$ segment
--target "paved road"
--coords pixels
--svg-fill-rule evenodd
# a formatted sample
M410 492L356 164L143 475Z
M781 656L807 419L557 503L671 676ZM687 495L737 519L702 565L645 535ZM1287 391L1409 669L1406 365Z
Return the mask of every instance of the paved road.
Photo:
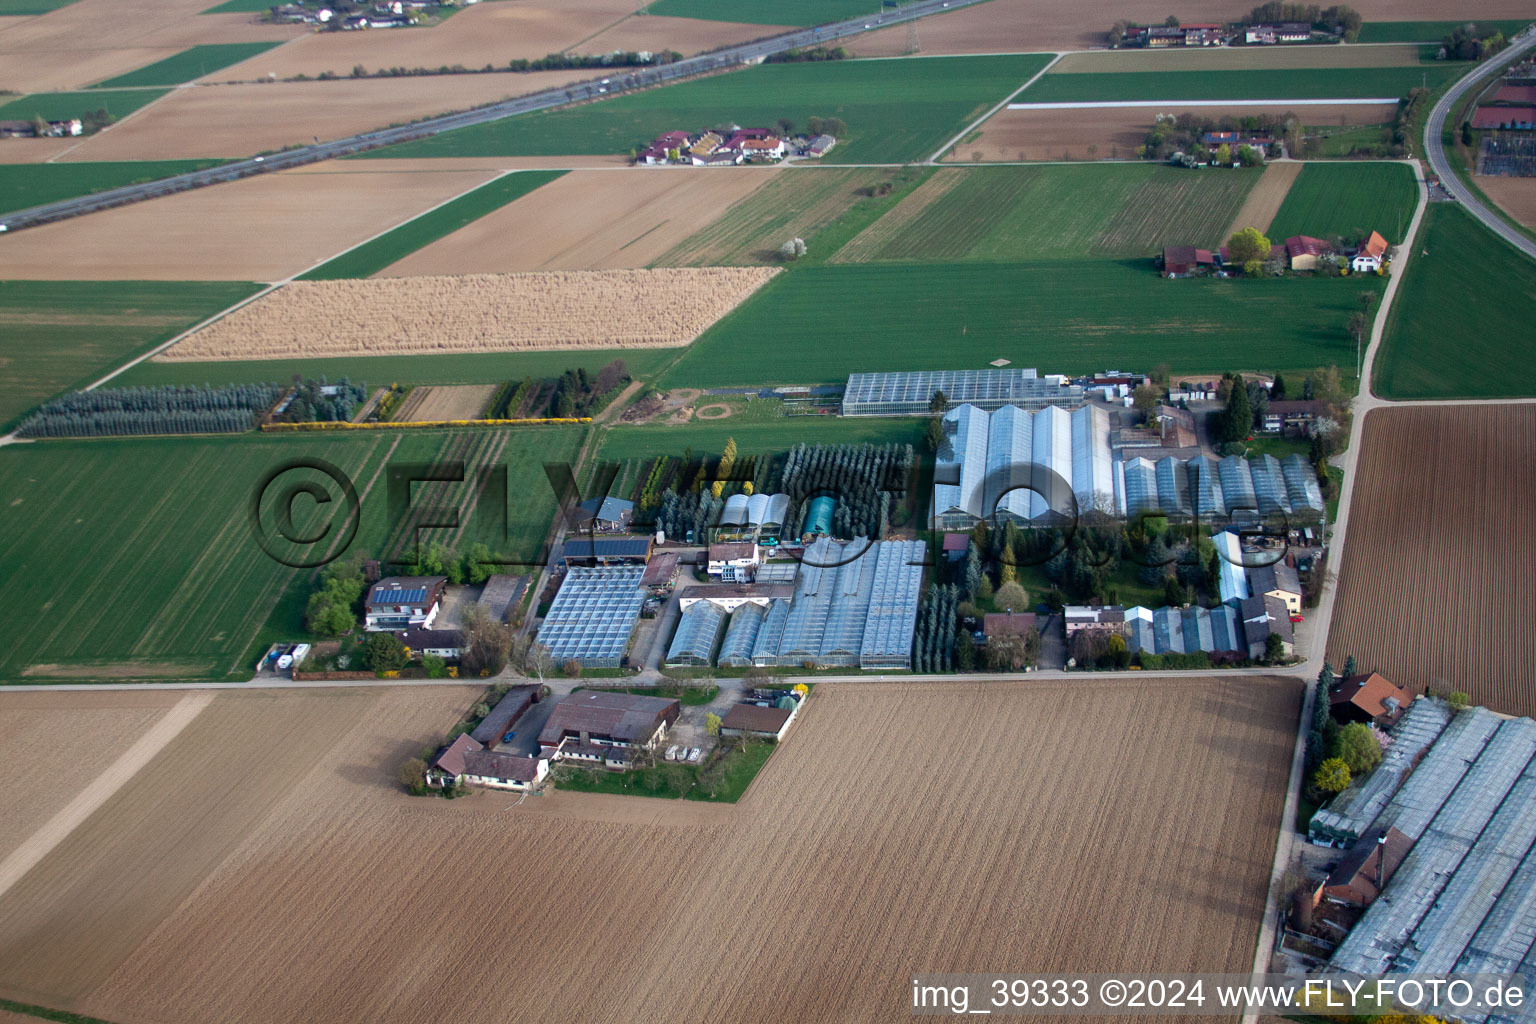
M1479 64L1442 96L1429 115L1426 130L1426 155L1431 168L1455 199L1490 230L1530 257L1536 260L1536 241L1519 232L1481 201L1456 177L1446 156L1442 139L1446 120L1452 108L1471 90L1478 88L1507 63L1507 58L1536 49L1536 30L1527 30L1526 34L1494 59ZM1394 276L1402 273L1394 266Z
M522 96L468 111L433 117L414 123L247 159L139 185L131 185L19 211L7 217L0 225L12 231L205 186L349 155L540 110L596 99L752 62L791 49L823 44L986 0L917 0L900 8L820 26L797 30L656 67L612 70L608 76Z

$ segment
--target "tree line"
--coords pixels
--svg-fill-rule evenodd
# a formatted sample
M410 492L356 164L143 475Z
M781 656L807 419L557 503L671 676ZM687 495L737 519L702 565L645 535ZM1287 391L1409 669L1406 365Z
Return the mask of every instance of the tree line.
M252 429L260 416L277 402L285 390L277 384L243 384L226 387L163 385L73 392L51 399L23 422L16 432L23 437L86 437L184 433L238 432Z

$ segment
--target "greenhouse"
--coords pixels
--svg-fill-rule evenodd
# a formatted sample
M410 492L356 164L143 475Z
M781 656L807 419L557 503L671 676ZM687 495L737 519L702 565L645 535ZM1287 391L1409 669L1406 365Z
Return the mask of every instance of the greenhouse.
M713 663L715 651L723 634L728 614L718 605L706 599L694 603L682 613L680 621L666 655L666 664L676 666L707 667Z
M927 414L936 391L942 391L951 406L969 404L985 410L993 410L1009 406L1038 410L1051 405L1080 405L1085 394L1081 386L1060 384L1060 378L1039 378L1035 370L1002 368L985 370L913 371L851 374L845 388L841 411L843 416Z
M574 659L586 667L620 667L645 599L640 583L645 566L591 568L575 567L570 569L538 631L537 641L547 647L556 663Z
M1166 607L1153 610L1139 606L1128 609L1125 614L1128 630L1127 648L1133 653L1140 652L1149 654L1192 653L1248 655L1248 645L1242 621L1235 608L1225 605L1215 609Z
M1282 513L1303 521L1320 521L1326 507L1312 467L1299 453L1280 461L1267 454L1247 460L1235 455L1218 460L1203 456L1187 461L1170 456L1155 462L1137 457L1123 463L1118 499L1124 514L1133 516L1142 512L1160 512L1170 516L1215 515L1254 519Z
M766 606L754 603L747 603L738 607L732 614L717 656L717 662L721 667L743 668L751 666L753 649L769 610Z

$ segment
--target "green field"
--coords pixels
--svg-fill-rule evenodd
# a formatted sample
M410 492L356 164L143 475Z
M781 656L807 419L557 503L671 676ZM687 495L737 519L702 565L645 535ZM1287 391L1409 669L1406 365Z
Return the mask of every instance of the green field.
M1359 238L1376 229L1391 243L1401 243L1419 198L1413 169L1405 164L1360 162L1354 163L1307 163L1292 186L1267 233L1275 240L1301 234L1327 239L1337 236Z
M1352 364L1355 349L1344 328L1360 289L1382 287L1378 278L1225 280L1211 279L1168 281L1157 276L1149 259L1017 263L865 264L811 268L780 275L700 338L662 379L666 386L711 387L731 385L833 383L856 371L982 368L999 357L1050 373L1081 373L1167 362L1175 373L1217 373L1227 370L1306 370L1331 363Z
M1016 102L1084 102L1165 99L1172 101L1193 100L1397 98L1426 81L1431 89L1466 72L1464 65L1440 63L1407 67L1138 72L1103 74L1075 73L1047 74L1017 98Z
M883 163L925 159L957 132L1015 91L1050 60L1049 55L1018 55L774 64L626 95L595 103L501 120L363 154L359 158L561 155L629 153L667 130L720 124L767 125L787 117L803 128L809 116L838 117L847 123L847 135L824 161L830 163Z
M252 534L246 506L264 475L299 456L322 458L355 480L363 515L353 550L377 551L387 528L384 465L462 457L470 467L494 461L507 464L512 510L511 538L498 547L524 558L534 558L554 512L554 496L543 475L542 460L571 460L578 449L582 428L528 428L513 430L372 432L349 435L255 435L216 439L146 439L92 442L53 442L0 449L0 492L8 497L0 511L0 564L6 565L7 583L0 607L25 642L8 645L0 655L0 680L13 683L68 679L216 677L250 671L256 639L303 638L301 612L310 574L278 564L261 551ZM295 503L295 530L319 532L315 503ZM282 475L280 488L304 480L327 481L309 470Z
M1439 42L1455 28L1464 25L1466 21L1366 21L1361 29L1358 41L1363 43L1426 42ZM1482 35L1501 30L1508 37L1530 23L1530 19L1520 20L1480 20L1476 22Z
M0 214L120 186L144 182L217 165L217 160L170 160L143 162L108 162L0 164ZM6 144L19 147L27 145L26 139Z
M655 0L644 8L647 14L780 26L809 26L843 20L863 14L875 17L880 4L862 0L728 0Z
M172 56L125 74L98 83L94 88L123 88L182 84L238 63L279 45L281 41L211 44L196 45Z
M9 16L28 16L45 14L76 2L76 0L0 0L0 17Z
M112 368L253 293L260 286L246 283L216 282L92 282L0 281L0 362L7 386L0 392L0 427L7 427L40 402L64 390L87 384Z
M198 13L205 14L240 13L265 13L274 5L268 0L226 0L224 2Z
M495 383L532 376L536 378L558 377L567 368L583 367L593 374L612 359L624 359L632 375L647 375L678 356L677 349L617 349L611 350L555 351L356 357L317 359L205 362L164 362L146 361L125 372L117 381L123 385L162 384L223 384L291 380L296 374L309 379L349 377L353 381L379 386L395 382L417 384Z
M87 113L102 109L119 119L166 94L169 89L152 89L94 90L75 92L45 93L25 95L0 105L0 119L31 120L35 118L52 121L81 117Z
M1386 334L1375 364L1374 390L1389 399L1491 398L1536 396L1536 381L1525 369L1536 355L1536 265L1487 231L1455 204L1433 203L1428 207L1413 256L1393 306Z
M1221 240L1261 172L1257 170L1194 172L1179 168L1131 163L1073 166L943 168L920 190L833 256L833 262L1000 260L1047 260L1088 256L1146 256L1169 244L1214 244ZM926 200L924 193L940 195L910 218L905 206Z
M316 280L369 277L419 249L452 233L508 203L563 175L565 170L550 171L524 171L507 174L454 199L354 248L300 276L299 280Z

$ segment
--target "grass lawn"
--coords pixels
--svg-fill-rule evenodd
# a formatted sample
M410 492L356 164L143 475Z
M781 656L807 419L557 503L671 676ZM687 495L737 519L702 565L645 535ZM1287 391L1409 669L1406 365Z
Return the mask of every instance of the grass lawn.
M1291 187L1267 234L1277 241L1300 233L1326 239L1336 235L1349 239L1364 237L1376 229L1393 245L1402 241L1418 198L1413 169L1403 163L1363 162L1355 163L1308 163Z
M548 171L524 171L507 174L454 199L344 253L301 276L300 280L315 280L370 277L411 253L463 227L566 173L562 170Z
M1308 156L1321 159L1336 159L1348 157L1357 147L1370 146L1384 146L1390 143L1390 124L1384 122L1380 124L1345 127L1334 125L1308 125L1303 129L1308 138Z
M735 440L741 457L784 452L799 443L902 443L921 444L924 424L923 417L787 417L771 423L740 423L733 419L700 422L671 426L615 426L605 432L598 460L620 462L627 459L646 459L664 455L681 456L688 447L697 454L721 452L728 437Z
M119 119L164 95L169 89L97 89L75 92L43 93L25 95L0 105L0 119L31 120L35 118L52 121L81 117L87 113L102 109ZM49 164L50 169L61 165Z
M1438 64L1401 67L1297 70L1291 69L1101 73L1048 73L1017 98L1019 102L1109 101L1166 99L1173 100L1378 98L1401 97L1427 77L1430 87L1465 74L1462 64Z
M253 293L259 285L235 282L90 282L0 281L0 360L7 386L0 390L0 427L8 427L36 405L59 392L87 384L106 371Z
M1354 347L1344 328L1360 289L1382 287L1378 278L1223 280L1162 280L1147 259L1020 263L866 264L811 268L780 275L701 337L661 379L665 386L712 387L732 385L834 383L857 371L983 368L998 357L1048 373L1082 373L1167 362L1174 373L1211 373L1229 370L1297 371L1353 363Z
M772 64L621 96L591 104L506 119L363 154L358 158L608 154L628 153L673 128L725 123L770 125L785 117L803 127L809 116L839 117L848 125L846 136L825 160L829 163L890 163L924 159L969 122L1012 93L1050 60L1045 54Z
M76 0L0 0L0 17L11 16L28 16L45 14L76 2Z
M0 555L9 583L0 599L0 610L29 640L0 652L0 682L72 679L221 677L250 671L257 637L303 639L302 613L311 573L281 565L260 550L245 512L262 476L300 455L324 459L354 479L363 512L353 550L377 552L388 530L384 466L454 457L476 466L500 451L512 492L510 536L496 546L520 557L534 558L555 510L554 496L543 477L542 461L573 459L583 429L542 427L498 430L312 434L52 442L0 448ZM295 533L317 532L324 525L313 502L295 503ZM292 470L280 478L282 487L312 479L338 491L323 475ZM267 501L263 517L272 530L273 501Z
M1392 310L1382 348L1375 365L1374 389L1386 399L1517 397L1536 395L1536 379L1523 370L1536 355L1536 265L1488 232L1456 204L1434 203L1428 208L1415 251Z
M922 191L943 193L912 217L900 204L834 257L834 262L892 261L1027 260L1099 256L1128 257L1148 256L1170 243L1214 243L1220 241L1261 172L1257 170L1199 172L1142 164L1093 164L1077 166L942 168ZM920 193L906 202L915 206L927 197Z
M771 756L775 745L767 742L747 742L711 756L711 762L700 766L662 762L647 768L618 772L598 768L568 767L561 769L555 783L557 789L572 791L674 799L683 798L706 801L736 803Z
M1464 25L1466 21L1367 21L1362 26L1358 41L1362 43L1424 42L1439 42L1455 28ZM1476 22L1479 27L1478 37L1482 38L1500 30L1508 37L1530 23L1530 19L1519 20L1480 20Z
M677 698L683 706L702 706L713 700L718 693L718 686L679 686L675 687L652 687L600 688L609 692L620 692L632 695ZM595 689L586 687L575 687L572 692Z
M144 182L217 165L217 160L170 160L145 162L91 162L67 163L0 164L0 212L10 212L125 185ZM7 143L19 147L27 144L25 139Z
M281 41L209 44L195 45L172 56L125 74L98 83L94 88L119 88L181 84L244 61L278 45Z
M656 0L645 7L646 14L781 26L812 26L870 14L877 5L864 0L728 0Z
M315 379L325 377L332 380L345 376L354 381L383 385L396 382L419 384L495 383L532 376L538 378L558 377L566 368L584 367L592 374L616 357L624 359L632 375L646 375L677 355L673 349L620 349L614 350L553 351L357 357L287 360L165 363L146 360L117 379L122 385L155 384L217 384L290 380L296 374Z

